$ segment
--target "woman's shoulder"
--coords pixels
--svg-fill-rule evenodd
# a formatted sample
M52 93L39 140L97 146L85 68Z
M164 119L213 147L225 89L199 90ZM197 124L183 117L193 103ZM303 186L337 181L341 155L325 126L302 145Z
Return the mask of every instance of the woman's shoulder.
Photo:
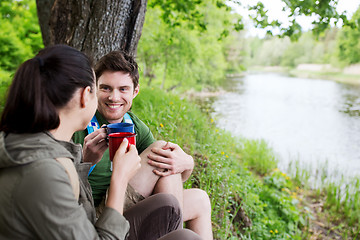
M40 159L31 163L21 167L21 178L18 180L14 190L14 200L25 212L28 209L38 209L41 213L42 207L51 205L54 209L56 211L57 204L61 205L65 203L65 199L69 200L71 197L75 201L71 184L68 176L64 167L53 158L43 158L45 159Z

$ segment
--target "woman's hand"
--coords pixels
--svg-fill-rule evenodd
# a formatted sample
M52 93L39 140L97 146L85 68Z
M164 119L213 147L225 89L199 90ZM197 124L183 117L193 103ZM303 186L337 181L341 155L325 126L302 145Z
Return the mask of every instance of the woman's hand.
M128 181L134 176L137 171L141 166L140 162L141 158L139 157L138 152L135 146L131 144L128 151L127 152L128 141L125 137L123 141L120 145L114 156L113 163L113 175L115 174L119 174L123 178L127 179Z
M128 140L125 138L119 147L114 156L113 161L113 170L109 190L108 198L106 204L107 207L111 207L123 214L123 207L124 203L125 193L129 180L134 176L137 171L141 166L140 161L141 160L136 149L135 145L130 145L129 151L127 152Z

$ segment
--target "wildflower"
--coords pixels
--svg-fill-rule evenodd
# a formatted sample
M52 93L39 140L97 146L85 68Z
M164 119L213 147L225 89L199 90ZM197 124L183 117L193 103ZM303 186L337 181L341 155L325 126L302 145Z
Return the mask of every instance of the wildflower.
M275 233L278 233L278 231L279 230L275 229Z
M217 133L220 131L217 129L214 131Z
M170 105L174 105L173 104L172 100L171 102L169 102Z
M299 187L297 186L296 185L296 190L299 191Z
M154 90L154 88L151 88L151 90Z
M276 168L272 171L276 172L281 171L277 168Z
M287 175L285 173L281 173L281 175L285 177Z
M273 230L269 230L271 231L269 232L273 234L274 233Z
M222 155L226 154L222 151L221 154Z
M212 123L215 121L212 119L209 121Z
M227 155L224 156L227 158L229 158L229 156Z
M160 122L160 127L163 128L165 126L161 123Z
M290 180L290 177L288 176L285 177L286 180Z
M285 191L289 194L291 194L291 191L287 188L282 188L282 191Z

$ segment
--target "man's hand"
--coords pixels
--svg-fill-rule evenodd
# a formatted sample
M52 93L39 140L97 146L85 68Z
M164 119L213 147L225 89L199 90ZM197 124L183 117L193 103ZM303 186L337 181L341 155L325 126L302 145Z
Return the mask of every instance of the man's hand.
M88 135L84 138L83 151L83 156L84 162L91 162L92 164L93 165L99 162L101 159L108 146L106 139L107 136L105 128L101 128Z
M160 148L152 148L151 153L147 156L150 160L147 163L157 169L152 170L154 173L162 177L180 173L182 176L182 181L186 181L191 174L194 166L194 162L192 157L184 152L178 145L170 142L167 142L164 147Z

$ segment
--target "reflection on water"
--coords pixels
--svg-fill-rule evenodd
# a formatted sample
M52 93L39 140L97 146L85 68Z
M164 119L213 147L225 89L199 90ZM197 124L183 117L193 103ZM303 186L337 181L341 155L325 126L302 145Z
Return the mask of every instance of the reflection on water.
M265 139L274 149L280 157L280 165L284 167L290 160L299 160L314 167L318 164L324 165L326 161L331 172L337 170L346 175L360 175L360 88L323 80L292 78L275 74L257 74L247 76L231 83L231 89L235 90L217 98L213 105L214 111L218 126L226 129L237 135L252 139Z

